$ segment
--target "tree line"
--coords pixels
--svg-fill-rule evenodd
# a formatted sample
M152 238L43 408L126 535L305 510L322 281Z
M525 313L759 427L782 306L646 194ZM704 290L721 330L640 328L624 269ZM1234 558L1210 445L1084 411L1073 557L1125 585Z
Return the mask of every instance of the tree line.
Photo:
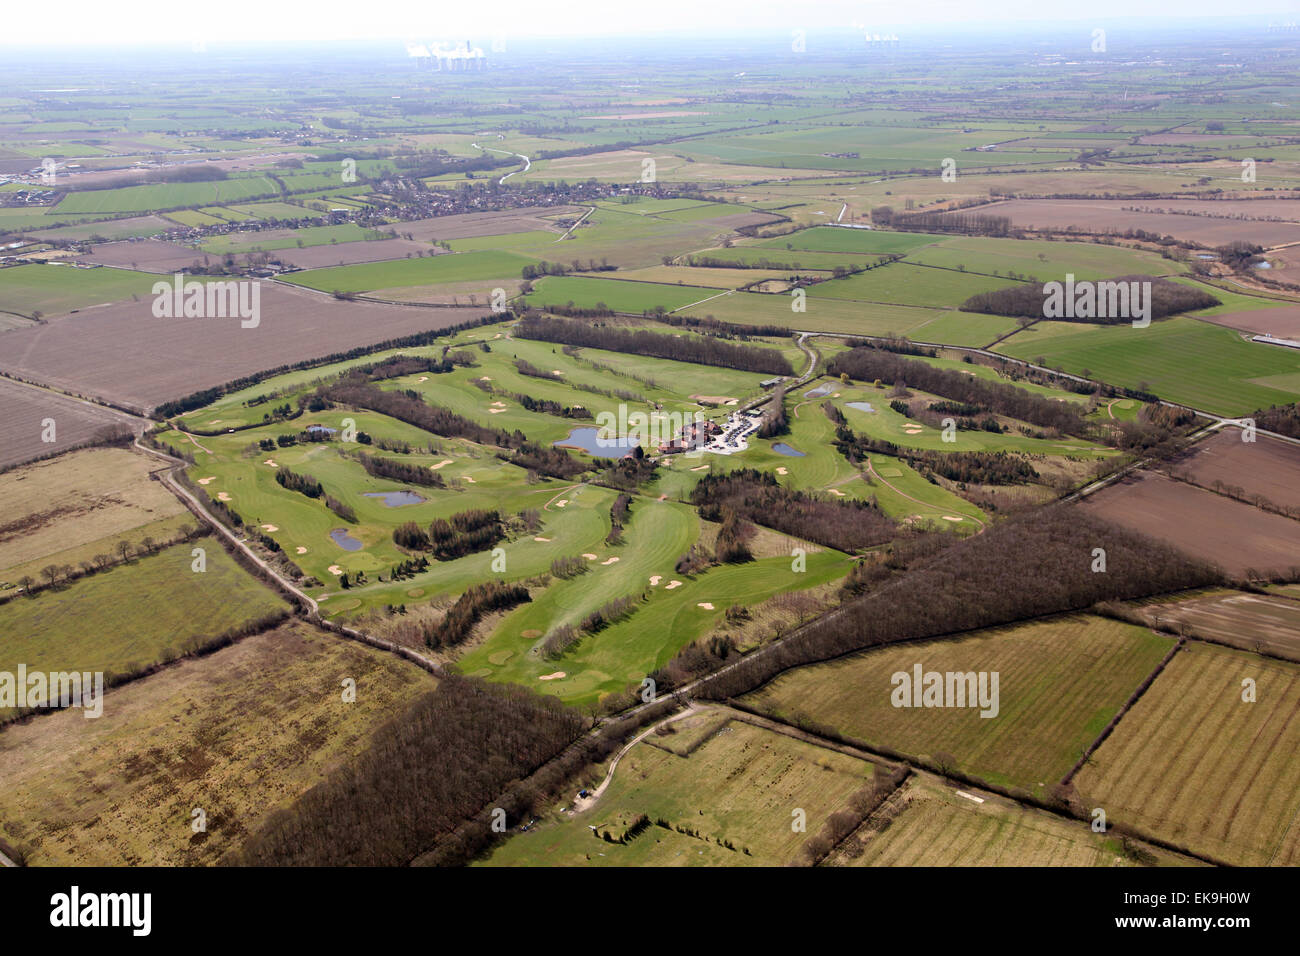
M919 389L959 402L981 406L1008 417L1072 435L1088 436L1092 430L1077 410L1068 403L1055 401L1009 384L990 381L954 370L937 368L919 360L905 358L897 354L868 346L861 346L835 356L828 365L829 374L846 374L859 381L879 381L890 384L905 382Z
M708 336L690 338L540 316L529 316L519 321L514 333L517 337L599 349L767 374L792 375L794 370L786 357L774 349L743 345Z
M515 685L495 684L449 674L372 734L365 748L284 809L275 811L236 849L223 858L223 864L249 866L399 866L450 839L460 824L479 812L513 782L527 776L578 739L584 728L583 716L552 699Z
M814 497L804 492L780 486L773 474L750 468L719 474L706 474L692 491L690 500L705 520L722 521L727 508L748 521L838 550L849 552L887 542L897 532L893 521L883 514L873 501L854 499L830 501Z

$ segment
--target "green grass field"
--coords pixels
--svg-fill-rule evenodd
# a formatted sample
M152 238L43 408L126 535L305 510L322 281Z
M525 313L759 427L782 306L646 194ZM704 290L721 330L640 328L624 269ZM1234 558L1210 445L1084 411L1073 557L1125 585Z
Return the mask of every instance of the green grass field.
M735 720L720 725L707 711L699 717L682 719L679 734L692 733L691 720L705 721L706 740L686 758L657 746L655 735L634 746L619 762L610 785L595 805L578 815L555 807L533 831L514 835L480 864L491 866L782 866L794 859L806 838L817 832L830 814L845 807L850 794L871 783L874 765ZM618 837L643 813L653 826L625 845L608 843L589 828ZM807 832L793 832L794 810L804 810ZM672 826L693 830L690 835L652 824L661 818ZM729 840L734 850L719 843Z
M13 672L21 662L31 671L103 671L106 676L131 674L184 652L191 643L198 643L287 606L286 602L239 567L212 538L202 538L189 545L177 545L119 567L25 598L15 598L0 606L0 629L8 636L1 651L4 670ZM206 553L206 572L192 571L192 547Z
M99 304L111 303L138 296L143 300L142 309L147 313L150 290L158 279L155 275L108 267L82 269L63 266L29 264L0 270L0 307L6 311L19 312L29 316L38 311L46 316Z
M1235 331L1182 315L1137 329L1130 325L1094 326L1064 322L1040 322L1000 343L995 351L1033 362L1043 359L1047 366L1078 374L1088 371L1093 376L1112 383L1135 388L1144 385L1164 399L1227 416L1240 416L1268 406L1295 402L1300 395L1300 352L1246 341Z
M754 247L767 249L829 252L870 255L909 253L921 247L946 240L947 236L897 232L884 232L877 230L822 226L800 231L788 236L782 236L755 243Z
M716 289L588 277L565 276L561 277L546 277L535 284L535 291L523 297L525 303L538 307L574 305L579 308L593 308L601 304L617 312L630 312L639 313L659 307L672 311L719 294Z
M415 258L390 260L310 270L284 275L283 280L322 291L354 293L380 289L515 277L530 260L511 253L496 250Z

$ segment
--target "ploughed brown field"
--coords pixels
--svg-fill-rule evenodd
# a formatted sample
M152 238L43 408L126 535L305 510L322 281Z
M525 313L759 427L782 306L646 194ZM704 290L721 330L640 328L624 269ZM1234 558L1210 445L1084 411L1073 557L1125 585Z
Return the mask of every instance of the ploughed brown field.
M1253 210L1256 201L1233 201L1111 200L1089 199L1085 200L1009 200L963 210L959 214L979 214L1009 217L1014 225L1023 228L1047 228L1065 230L1072 226L1084 233L1122 233L1134 229L1196 242L1212 248L1236 240L1247 240L1267 247L1300 241L1300 223L1221 218L1168 212L1132 211L1136 209L1180 209L1184 212L1200 210L1213 215L1250 215L1252 211L1236 212L1236 206L1247 205L1259 216L1300 218L1300 202L1272 201L1266 209Z
M1266 334L1279 338L1300 339L1300 306L1283 306L1279 308L1260 309L1205 317L1203 321L1254 334Z
M1300 565L1300 521L1295 521L1155 473L1140 471L1089 496L1079 506L1107 520L1163 540L1192 555L1213 563L1231 574L1243 575L1249 568L1261 572L1275 569L1284 571Z
M202 252L180 244L157 239L144 239L133 241L126 240L98 244L79 261L161 274L167 274L185 270L197 262L205 265L220 263L221 257Z
M271 258L300 269L308 269L357 264L390 259L402 259L410 255L426 256L442 253L442 250L427 243L398 238L382 240L368 240L285 249L271 250L268 254Z
M1300 509L1300 446L1259 435L1254 442L1242 442L1242 432L1234 428L1226 430L1196 445L1189 454L1179 460L1176 466L1177 473L1188 477L1195 483L1217 491L1221 485L1244 490L1247 496L1259 495L1276 505Z
M1185 626L1190 634L1249 650L1300 660L1300 600L1281 596L1250 594L1239 591L1216 591L1175 601L1157 600L1138 604L1138 611L1151 624L1171 631Z
M51 320L43 325L6 332L0 342L0 369L23 378L142 409L253 373L428 330L441 329L488 314L487 308L431 308L339 301L328 295L263 281L260 296L260 324L254 328L242 328L240 318L154 318L151 297L90 309Z
M544 217L566 216L579 217L585 211L585 207L566 205L548 207L531 207L489 212L461 214L392 224L391 228L403 237L410 235L413 239L421 241L446 240L544 230L556 231L557 227L552 220Z
M66 449L94 438L101 429L118 424L131 424L134 420L116 410L78 401L63 395L0 378L0 468L6 467ZM54 442L48 443L42 440L46 419L54 419Z

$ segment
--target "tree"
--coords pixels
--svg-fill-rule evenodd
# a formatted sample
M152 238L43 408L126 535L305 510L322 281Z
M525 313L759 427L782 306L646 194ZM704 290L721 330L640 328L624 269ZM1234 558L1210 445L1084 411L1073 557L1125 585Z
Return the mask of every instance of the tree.
M46 578L48 585L52 587L56 583L59 572L59 567L52 564L44 567L41 571L42 575Z
M131 544L125 540L119 540L115 545L115 549L124 563L129 559L132 549Z

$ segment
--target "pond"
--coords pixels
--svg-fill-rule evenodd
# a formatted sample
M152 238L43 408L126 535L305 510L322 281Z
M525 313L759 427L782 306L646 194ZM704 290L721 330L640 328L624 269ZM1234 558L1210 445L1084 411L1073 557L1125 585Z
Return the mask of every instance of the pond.
M1253 268L1264 270L1271 269L1272 267L1271 263L1267 261L1263 261L1253 264Z
M336 433L337 429L322 425L317 424L307 425L304 430L310 433L319 433L332 435Z
M831 385L825 384L804 393L806 398L812 398L821 397L830 394L833 390Z
M397 491L364 493L363 497L382 498L386 506L391 507L422 503L427 500L415 492L408 489Z
M875 411L874 407L869 402L846 402L847 407L868 413L874 413Z
M621 458L631 450L634 445L625 437L600 437L600 428L586 426L572 429L566 438L555 441L553 445L559 447L581 449L596 457L611 458Z
M789 457L805 457L805 453L802 452L783 442L773 443L772 450L779 454Z
M347 551L358 551L363 547L363 543L359 540L351 536L349 532L346 528L338 528L330 531L330 538L338 545Z

